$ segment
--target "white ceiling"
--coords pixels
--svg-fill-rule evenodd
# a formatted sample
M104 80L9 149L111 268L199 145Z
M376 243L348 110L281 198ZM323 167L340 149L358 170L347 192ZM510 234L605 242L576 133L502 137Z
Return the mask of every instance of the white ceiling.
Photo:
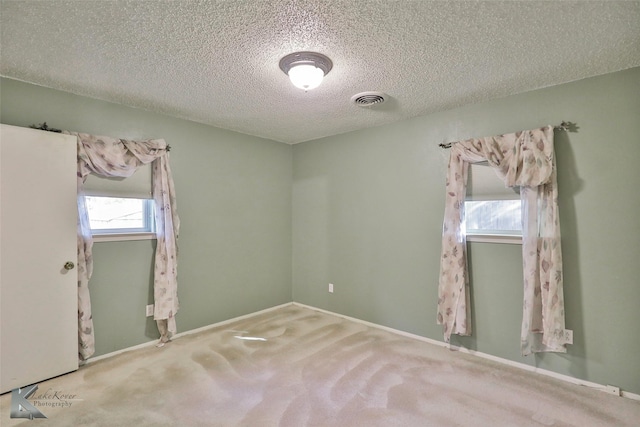
M295 143L388 123L472 103L634 67L640 66L640 2L636 1L434 1L336 0L294 1L276 0L194 1L1 1L1 75L61 90L136 107L287 143ZM282 56L300 50L318 51L332 58L334 66L320 87L306 93L292 86L277 64ZM349 98L362 91L383 91L391 100L377 107L363 108L352 105Z

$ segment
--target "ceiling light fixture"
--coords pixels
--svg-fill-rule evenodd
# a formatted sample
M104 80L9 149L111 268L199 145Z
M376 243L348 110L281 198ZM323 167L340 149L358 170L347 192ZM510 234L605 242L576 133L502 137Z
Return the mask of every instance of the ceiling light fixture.
M285 56L280 60L279 65L283 72L288 75L293 85L306 91L313 89L320 85L324 77L332 68L332 61L324 55L314 52L296 52Z

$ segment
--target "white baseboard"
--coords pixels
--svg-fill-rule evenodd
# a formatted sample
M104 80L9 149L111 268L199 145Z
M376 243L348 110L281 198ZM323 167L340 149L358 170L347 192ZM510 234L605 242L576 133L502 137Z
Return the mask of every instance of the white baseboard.
M500 363L535 373L551 377L574 384L591 388L611 394L610 389L608 386L588 381L540 368L481 352L467 349L463 347L456 346L440 341L388 327L319 308L300 303L294 302L291 304L332 315L363 324L372 327L390 332L395 334L414 339L452 350L458 351L480 357ZM625 391L621 391L619 396L635 400L640 401L640 394L633 393Z
M181 337L194 334L241 320L243 320L260 314L265 313L289 306L293 304L292 302L287 303L272 307L248 314L239 316L202 327L178 333L172 336L171 341ZM157 346L158 341L157 339L137 345L101 355L100 356L92 357L80 364L83 366L86 365L131 351L152 346Z

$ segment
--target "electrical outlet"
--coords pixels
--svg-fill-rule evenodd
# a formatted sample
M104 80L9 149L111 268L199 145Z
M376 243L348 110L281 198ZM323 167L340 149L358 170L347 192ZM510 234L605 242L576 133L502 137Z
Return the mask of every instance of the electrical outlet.
M605 391L616 396L620 396L620 388L615 386L607 385Z
M573 331L571 330L565 329L564 332L564 338L565 344L573 344Z
M146 306L146 317L149 317L154 315L154 305L152 304Z
M334 291L334 285L331 283L329 283L329 290L328 288L329 293L333 293Z

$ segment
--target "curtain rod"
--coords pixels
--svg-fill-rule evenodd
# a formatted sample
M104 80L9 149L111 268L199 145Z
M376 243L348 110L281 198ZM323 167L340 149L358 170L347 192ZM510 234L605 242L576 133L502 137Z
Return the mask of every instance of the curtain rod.
M562 121L561 124L554 126L554 129L557 130L567 132L577 132L577 128L576 124L568 121ZM448 149L451 148L452 144L456 143L457 141L456 142L440 143L439 146L440 147L444 149Z
M62 133L62 130L54 128L49 127L45 121L44 123L37 125L38 126L34 125L33 124L29 126L30 128L40 130L58 133ZM168 143L166 146L166 151L169 152L171 151L171 147Z

